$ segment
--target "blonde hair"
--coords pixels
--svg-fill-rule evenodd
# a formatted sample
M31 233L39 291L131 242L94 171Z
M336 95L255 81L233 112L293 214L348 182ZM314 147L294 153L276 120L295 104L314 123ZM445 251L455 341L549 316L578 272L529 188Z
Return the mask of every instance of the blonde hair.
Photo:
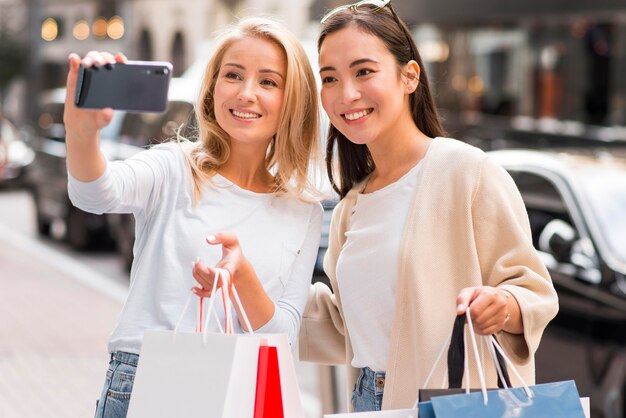
M308 172L320 161L319 114L316 80L303 47L291 32L276 22L263 18L246 18L223 35L207 65L201 87L199 99L195 110L198 126L198 137L197 141L184 147L186 156L191 168L194 187L194 198L196 202L200 199L202 188L228 159L230 153L229 136L218 123L215 116L213 94L224 55L230 46L237 41L249 37L260 38L271 42L280 47L286 56L287 68L283 105L277 130L268 148L265 160L266 169L274 174L273 192L291 194L306 201L320 195L308 179Z

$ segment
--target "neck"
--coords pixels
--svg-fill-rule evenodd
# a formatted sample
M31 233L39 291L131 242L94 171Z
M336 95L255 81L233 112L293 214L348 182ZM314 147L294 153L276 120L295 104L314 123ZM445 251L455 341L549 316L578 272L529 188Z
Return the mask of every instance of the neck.
M243 144L236 141L231 141L230 146L230 154L228 160L218 169L218 173L240 187L247 190L263 193L270 192L273 186L273 178L267 170L265 166L265 158L269 142L251 143Z
M423 133L413 124L407 129L398 129L393 136L386 139L372 142L368 147L374 161L376 168L373 175L384 178L393 175L399 171L408 171L407 167L409 168L415 165L425 154L432 139L427 136Z
M363 192L368 193L375 191L397 181L419 162L424 156L432 139L419 130L408 111L407 105L407 113L400 117L394 128L384 133L384 137L380 137L368 144L368 148L376 167L369 178Z

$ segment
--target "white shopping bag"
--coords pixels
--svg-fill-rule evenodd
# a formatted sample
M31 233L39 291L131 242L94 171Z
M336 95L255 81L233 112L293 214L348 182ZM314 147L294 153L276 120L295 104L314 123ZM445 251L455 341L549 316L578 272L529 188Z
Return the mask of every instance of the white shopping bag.
M590 418L590 398L588 397L581 397L580 399L583 410L585 414L586 418Z
M262 338L262 345L277 347L277 354L279 366L279 372L281 384L281 391L284 415L285 418L304 418L304 412L297 377L296 370L287 334L254 334L254 336ZM245 417L241 414L240 418Z
M363 412L355 413L333 414L328 414L324 415L324 418L418 418L418 411L416 407L412 409L403 409L391 410L379 411Z
M253 418L255 411L255 401L259 352L260 346L276 346L277 351L284 418L304 418L304 414L293 360L287 336L282 334L225 334L200 332L192 333L175 331L146 331L143 342L127 416L129 418L169 418L174 417L197 418ZM239 300L235 288L230 286L248 329L251 327ZM224 330L232 332L232 318L227 314ZM231 312L231 303L227 296L223 299L225 312ZM228 272L221 271L224 288L228 288ZM205 331L212 314L212 299L204 325ZM202 324L202 301L200 305L199 325ZM190 298L182 314L189 305Z
M261 338L242 338L238 335L216 334L209 334L204 342L203 334L168 331L147 331L145 334L129 407L128 418L169 418L173 417L198 418L233 418L252 417L254 409L258 355Z

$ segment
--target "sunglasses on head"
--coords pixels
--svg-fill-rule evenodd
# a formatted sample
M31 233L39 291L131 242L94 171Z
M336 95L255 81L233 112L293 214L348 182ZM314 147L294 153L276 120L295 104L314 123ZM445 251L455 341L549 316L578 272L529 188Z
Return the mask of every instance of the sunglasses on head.
M391 0L364 0L348 5L339 6L331 10L325 15L322 18L320 22L323 25L332 16L340 11L349 10L354 12L359 11L368 11L371 13L375 13L388 6L392 14L394 19L406 37L407 44L410 49L412 59L416 59L416 55L413 48L413 44L410 40L408 34L401 23L399 18L392 6L390 5Z
M345 10L349 10L356 11L360 9L363 10L367 10L373 13L377 12L385 7L392 0L363 0L356 3L336 7L330 11L321 19L320 23L323 24L333 15L338 12Z

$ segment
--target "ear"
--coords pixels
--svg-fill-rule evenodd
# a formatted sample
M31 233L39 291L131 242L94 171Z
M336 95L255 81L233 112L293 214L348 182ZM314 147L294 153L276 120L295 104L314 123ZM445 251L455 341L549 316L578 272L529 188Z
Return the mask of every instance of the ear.
M420 73L421 69L415 60L411 60L404 66L402 71L404 82L406 88L407 94L413 93L417 88L419 84Z

